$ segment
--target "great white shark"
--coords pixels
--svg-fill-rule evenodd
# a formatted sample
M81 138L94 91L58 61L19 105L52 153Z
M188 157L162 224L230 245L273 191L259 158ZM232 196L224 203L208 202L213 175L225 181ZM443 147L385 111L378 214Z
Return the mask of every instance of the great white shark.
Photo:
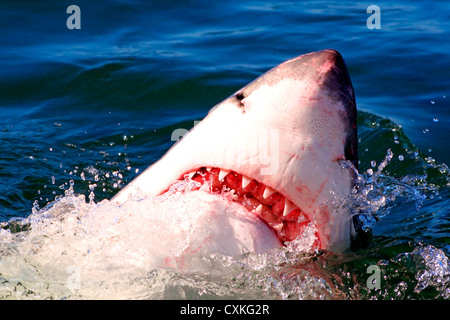
M121 206L135 196L157 197L166 194L175 181L185 180L193 182L194 187L182 195L207 203L203 212L197 213L203 222L223 224L224 231L216 236L210 236L202 245L204 250L222 248L226 254L238 254L246 251L263 252L303 237L306 229L314 234L313 249L341 251L349 247L354 230L352 215L342 201L352 193L357 165L357 138L356 105L352 84L346 65L340 53L334 50L324 50L299 56L278 65L212 108L206 117L178 142L158 161L149 167L133 180L110 201ZM232 207L236 209L234 214L217 214L218 203L222 207Z

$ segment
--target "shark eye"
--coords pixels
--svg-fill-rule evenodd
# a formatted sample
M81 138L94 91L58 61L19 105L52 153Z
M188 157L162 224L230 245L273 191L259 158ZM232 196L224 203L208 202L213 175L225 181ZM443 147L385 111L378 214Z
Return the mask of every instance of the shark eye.
M243 102L242 101L245 97L243 93L241 92L240 92L235 95L236 98L239 102L239 107L243 109L243 112L245 112L244 109L245 111L245 106Z
M238 92L235 96L237 100L238 99L240 101L241 101L245 98L243 93L241 91L239 94Z

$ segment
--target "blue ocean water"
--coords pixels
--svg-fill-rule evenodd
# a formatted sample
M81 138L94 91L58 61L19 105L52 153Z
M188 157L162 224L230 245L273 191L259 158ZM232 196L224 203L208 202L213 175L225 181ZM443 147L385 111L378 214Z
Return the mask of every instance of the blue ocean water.
M75 192L88 196L95 182L95 200L108 199L168 150L173 143L170 138L175 128L192 128L194 121L202 119L211 107L270 68L297 55L328 48L338 49L346 61L356 94L358 114L360 172L365 185L374 184L373 200L381 196L388 202L366 218L374 235L367 247L353 253L348 265L327 261L327 272L340 274L349 268L365 283L367 265L378 264L384 271L385 286L377 291L363 290L355 295L357 285L344 277L345 298L449 298L449 268L444 266L440 273L440 286L430 280L424 285L424 275L434 274L429 266L437 259L446 265L450 252L450 212L449 173L450 153L447 142L450 137L450 4L446 1L381 1L374 3L359 1L149 1L133 0L77 1L1 1L0 6L0 162L0 221L7 222L14 218L29 216L33 207L43 207L62 194L73 180ZM81 29L69 29L66 23L71 14L65 11L73 3L80 8ZM380 8L380 29L369 29L367 22L372 13L365 12L372 3ZM373 175L388 153L392 151L392 158L380 175ZM417 261L415 269L408 270L406 260Z

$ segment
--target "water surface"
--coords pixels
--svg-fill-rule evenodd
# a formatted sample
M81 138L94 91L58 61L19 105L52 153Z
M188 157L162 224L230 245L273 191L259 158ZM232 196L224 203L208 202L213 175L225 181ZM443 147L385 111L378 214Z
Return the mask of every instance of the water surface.
M230 298L310 299L333 298L356 299L449 299L449 188L450 86L449 40L450 32L450 4L445 1L383 1L376 3L381 9L381 29L368 29L366 24L368 3L356 1L225 1L79 1L75 3L64 1L8 1L0 3L0 46L2 53L0 68L0 219L4 224L2 231L1 294L2 298L93 298L104 297L149 298ZM81 277L81 288L66 285L69 278L81 269L70 269L79 254L69 241L68 257L59 265L45 262L55 260L65 249L50 250L50 244L61 244L59 228L47 231L50 224L76 228L76 224L57 222L68 211L82 217L92 214L103 199L109 199L150 164L160 158L172 144L171 133L178 128L191 129L195 121L202 119L211 107L273 66L298 55L331 47L341 52L347 64L354 86L358 108L359 149L361 194L355 195L355 201L367 212L365 224L372 229L373 237L364 248L350 251L343 256L321 255L312 259L280 251L266 256L251 255L228 260L223 257L210 260L215 272L185 273L151 268L125 272L126 263L117 265L117 283L108 282L113 276L101 262L112 255L111 251L87 264L103 282ZM66 8L73 3L81 8L81 30L68 30ZM377 265L381 271L381 288L369 289L367 267ZM42 230L36 225L31 233L20 218L27 218L33 212L46 216ZM36 255L33 244L46 249Z

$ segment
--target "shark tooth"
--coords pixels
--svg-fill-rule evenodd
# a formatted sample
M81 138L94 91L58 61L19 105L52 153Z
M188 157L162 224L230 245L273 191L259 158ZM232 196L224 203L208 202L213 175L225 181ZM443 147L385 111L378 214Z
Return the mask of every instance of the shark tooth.
M191 171L193 172L190 172L187 174L189 178L189 179L193 179L192 178L196 173L196 171Z
M295 209L296 209L296 207L290 200L286 199L285 200L285 205L283 213L283 217L287 216L287 215Z
M243 175L242 176L242 188L246 188L248 185L252 180L252 179L247 177Z
M223 181L224 178L228 175L230 171L224 170L221 169L219 173L219 181Z
M280 233L282 231L283 225L282 223L278 223L280 224L276 224L272 225L272 228L278 233Z
M263 194L263 198L266 199L276 192L276 191L269 187L266 187Z

